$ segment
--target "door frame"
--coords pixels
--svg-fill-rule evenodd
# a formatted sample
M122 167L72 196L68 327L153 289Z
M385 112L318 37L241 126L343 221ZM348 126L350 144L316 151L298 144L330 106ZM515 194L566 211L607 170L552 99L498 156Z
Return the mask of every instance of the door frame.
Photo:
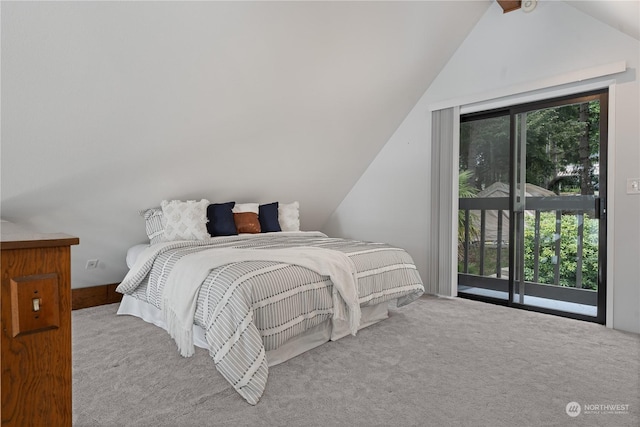
M509 244L509 264L508 299L506 300L470 294L458 295L465 298L480 300L523 309L609 325L611 317L610 312L612 292L608 280L612 278L608 273L608 266L612 260L606 250L613 229L610 225L607 204L611 205L608 189L609 167L609 153L613 139L610 131L609 122L612 118L613 114L610 107L610 100L614 95L613 91L614 87L609 86L566 95L513 105L495 109L464 114L464 117L477 120L499 116L509 116L510 124L509 158L510 158L509 179L511 188L515 180L515 155L514 151L516 134L516 115L521 113L564 105L583 102L599 99L600 103L600 118L599 122L600 140L599 162L600 166L598 199L603 200L597 206L599 217L598 255L599 259L597 302L597 313L596 317L518 303L514 301L515 275L515 269L512 265L516 256L516 249L514 244ZM516 219L513 211L515 194L512 187L509 196L509 204L510 218ZM509 235L510 241L514 241L516 231L516 221L512 220L509 224ZM459 279L454 283L457 289Z

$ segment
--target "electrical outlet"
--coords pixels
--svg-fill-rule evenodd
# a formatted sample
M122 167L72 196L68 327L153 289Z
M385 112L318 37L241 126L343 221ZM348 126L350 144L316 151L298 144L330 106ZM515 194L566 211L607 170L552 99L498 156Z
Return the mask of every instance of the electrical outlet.
M86 269L93 269L97 268L99 261L98 259L91 259L87 261L86 265Z
M627 179L627 194L640 194L640 178L629 178L631 179Z

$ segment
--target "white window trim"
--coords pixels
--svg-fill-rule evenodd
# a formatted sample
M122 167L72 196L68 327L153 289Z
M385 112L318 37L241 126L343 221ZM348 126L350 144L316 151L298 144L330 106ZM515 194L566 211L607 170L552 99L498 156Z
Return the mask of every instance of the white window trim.
M627 68L625 60L571 72L539 80L511 86L487 92L444 101L429 106L429 112L459 106L462 114L480 111L549 98L573 94L605 87L607 82L600 79L624 72Z
M615 160L615 93L616 81L610 76L627 71L626 60L561 75L554 77L477 95L452 100L430 105L429 112L447 108L455 108L459 114L454 115L454 126L459 127L459 115L493 109L580 93L594 90L608 88L609 92L608 131L608 150L607 179L610 190L614 181ZM613 328L614 294L614 243L615 229L613 220L614 216L614 191L608 191L607 206L607 258L606 271L607 294L605 327ZM457 207L452 205L452 249L457 247ZM457 166L459 151L459 129L455 129L454 134L454 164L452 170L457 173ZM457 296L457 264L452 261L452 281L451 291L452 296ZM449 177L453 180L457 179L457 175ZM456 203L458 198L455 194L453 199ZM457 261L457 254L451 259Z

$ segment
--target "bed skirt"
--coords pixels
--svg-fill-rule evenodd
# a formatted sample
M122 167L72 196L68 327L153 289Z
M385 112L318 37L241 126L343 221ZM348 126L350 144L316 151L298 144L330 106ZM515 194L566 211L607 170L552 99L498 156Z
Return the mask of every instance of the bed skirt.
M266 352L268 366L274 366L301 354L328 341L340 339L350 334L348 322L328 320L291 339L276 349ZM124 295L118 310L117 315L132 315L161 328L167 330L161 311L154 306L129 295ZM388 301L374 306L361 308L362 315L359 329L372 325L388 317ZM208 348L204 331L200 326L194 324L193 329L194 345L203 348Z

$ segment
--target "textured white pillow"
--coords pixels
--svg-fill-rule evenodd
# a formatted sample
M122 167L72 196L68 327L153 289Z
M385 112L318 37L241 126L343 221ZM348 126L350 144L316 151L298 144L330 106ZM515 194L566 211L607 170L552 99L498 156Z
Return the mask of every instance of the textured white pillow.
M232 211L234 213L241 213L250 212L254 213L259 214L259 203L244 203L240 204L236 203L233 208Z
M203 199L199 202L193 201L181 201L177 200L169 201L164 200L161 204L164 218L164 229L165 237L168 241L179 240L203 240L210 237L207 230L206 225L208 221L207 214L207 208L210 203L207 199Z
M278 208L278 220L282 231L300 231L299 210L299 203L297 201L287 204L279 203Z

